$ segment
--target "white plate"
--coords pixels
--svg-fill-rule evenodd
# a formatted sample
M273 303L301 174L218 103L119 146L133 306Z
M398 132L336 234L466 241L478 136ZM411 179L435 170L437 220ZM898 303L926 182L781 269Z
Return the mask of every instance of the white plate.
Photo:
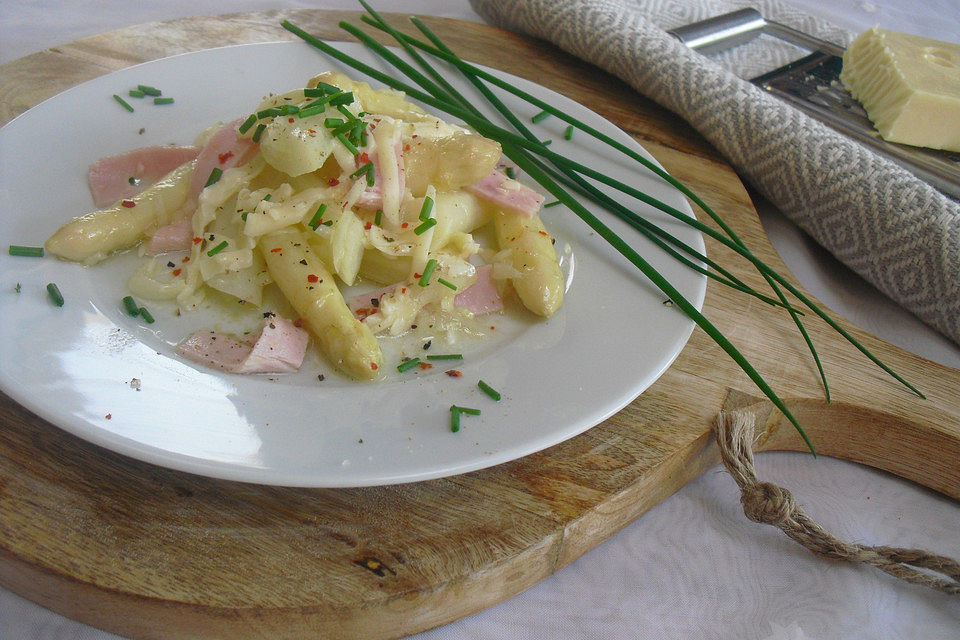
M135 255L124 255L90 268L62 261L0 255L0 384L7 394L46 420L87 441L153 464L213 477L267 484L319 487L382 485L448 476L505 462L556 444L594 426L632 401L670 365L689 337L694 325L644 277L566 208L545 209L544 220L556 238L569 281L565 306L546 322L522 316L491 317L491 341L450 348L435 340L431 352L466 351L459 379L445 375L440 362L432 371L394 372L377 384L356 384L334 374L319 358L310 359L298 375L241 377L205 369L177 357L174 346L196 326L235 326L256 321L231 319L211 308L179 318L161 304L148 304L158 319L152 326L124 314L120 303ZM301 86L315 73L338 66L302 42L231 46L158 60L101 77L71 89L35 107L0 130L0 243L38 246L67 219L92 209L86 183L86 167L97 158L148 144L188 143L209 124L247 114L264 94ZM557 149L689 212L686 201L664 183L581 134L563 141L564 123L553 117L536 126ZM610 215L600 216L625 237L698 307L702 303L706 279L670 259ZM628 136L581 105L527 81L510 76L517 85L639 150ZM166 107L131 99L137 111L129 114L111 99L138 84L154 85L177 102ZM634 208L663 222L688 244L704 249L700 234L647 207ZM480 408L480 416L464 416L460 433L449 430L450 404ZM418 343L391 346L389 358L423 354ZM61 309L51 305L44 288L55 281L67 301ZM360 45L338 43L338 47L383 69ZM499 403L488 398L475 386L481 378L504 395ZM538 109L507 96L506 103L522 116L531 117Z

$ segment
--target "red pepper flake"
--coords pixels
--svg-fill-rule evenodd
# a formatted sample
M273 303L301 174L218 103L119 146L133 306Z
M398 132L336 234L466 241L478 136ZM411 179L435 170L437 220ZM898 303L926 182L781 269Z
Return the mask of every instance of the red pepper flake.
M182 270L183 269L177 268L172 271L172 273L174 276L178 276L181 274Z
M407 290L406 287L402 287L404 288L401 288L401 293L404 294L405 294Z
M405 144L403 150L405 151L409 151L410 149L411 148L409 144Z
M359 320L363 320L371 315L375 314L377 312L377 308L358 308L355 312Z
M412 137L412 139L415 139L419 137L418 134L413 134Z
M340 183L339 179L335 178L331 178L329 179L328 180L328 186L336 186Z
M291 123L295 122L295 119L293 117L289 117L288 120L289 123Z
M317 275L313 274L309 274L307 277L307 281L313 283L315 283L319 281L319 277Z
M196 245L201 243L202 242L202 238L200 237L194 237L192 240L193 244Z
M420 362L418 367L422 370L425 370L433 368L433 364L426 362Z
M302 319L298 318L293 322L293 323L295 327L299 328L302 327L303 322Z
M182 259L182 263L185 263L190 261L190 257L188 256L187 256Z
M121 205L126 208L133 208L137 205L136 204L133 200L126 200L126 199L121 201Z
M278 248L273 248L269 251L272 253L283 251L281 247L276 247Z
M371 362L370 365L371 370L377 371L376 370L378 369L378 365L374 362Z
M404 222L401 224L401 228L406 228L410 225L406 222Z
M358 157L358 166L363 165L371 161L368 153L366 152L362 152Z
M224 164L234 155L232 151L228 151L224 153L218 154L218 160L221 165Z
M311 129L306 130L311 134L314 135L318 132L315 131L317 130Z
M445 371L445 374L451 377L461 377L464 375L458 370L453 369Z
M372 228L373 224L372 222L366 222L364 228L366 230L368 230Z
M419 280L422 276L422 274L416 273L414 273L414 279Z
M539 233L540 234L544 236L549 237L549 234L544 231L540 230Z
M105 419L109 420L112 419L112 415L113 414L109 413L105 415Z

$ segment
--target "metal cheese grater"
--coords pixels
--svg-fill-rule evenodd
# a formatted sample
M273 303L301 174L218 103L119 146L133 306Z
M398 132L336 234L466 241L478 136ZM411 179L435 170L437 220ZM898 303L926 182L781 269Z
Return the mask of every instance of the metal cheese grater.
M757 10L748 8L668 31L692 49L704 54L714 53L749 41L762 34L773 36L812 52L808 56L751 80L758 87L825 123L911 171L918 177L953 198L960 199L960 153L928 149L884 141L876 131L863 108L841 85L839 78L842 67L843 48L778 23L765 20Z

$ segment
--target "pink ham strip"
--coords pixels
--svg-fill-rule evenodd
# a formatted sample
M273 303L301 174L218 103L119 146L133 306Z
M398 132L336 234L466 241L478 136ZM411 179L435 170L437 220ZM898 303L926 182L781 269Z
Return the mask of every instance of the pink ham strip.
M166 252L185 250L189 250L192 245L193 233L190 216L177 220L177 221L159 228L144 246L144 251L146 255L154 256Z
M118 200L130 198L136 195L159 180L174 169L196 158L200 151L200 147L190 146L164 145L143 147L121 154L105 157L90 165L88 173L88 184L95 206L104 207ZM130 184L131 177L137 180L136 184Z
M178 346L178 352L185 357L201 364L239 374L295 372L302 365L308 340L308 334L288 320L277 316L266 320L259 336L255 342L237 340L232 337L210 331L198 331Z
M358 199L357 204L360 208L375 209L382 208L384 200L384 182L381 178L381 173L379 159L379 153L376 152L375 147L371 144L367 151L370 160L373 164L375 182L372 187L366 187ZM394 146L394 156L397 162L398 178L396 185L399 192L398 201L402 199L405 186L405 173L400 140ZM359 168L362 163L357 163ZM361 179L366 179L362 175Z
M477 315L482 315L502 310L504 306L503 301L492 278L493 265L484 265L477 268L477 280L470 286L455 296L454 301L455 306L465 307Z
M505 211L512 212L527 217L531 217L539 211L544 201L544 196L523 184L506 176L494 169L490 174L473 185L465 187L467 191Z
M222 171L244 163L251 158L259 145L248 138L240 138L237 130L243 119L239 119L225 125L215 133L199 153L197 157L197 164L191 179L190 199L195 202L210 176L214 168L219 167Z

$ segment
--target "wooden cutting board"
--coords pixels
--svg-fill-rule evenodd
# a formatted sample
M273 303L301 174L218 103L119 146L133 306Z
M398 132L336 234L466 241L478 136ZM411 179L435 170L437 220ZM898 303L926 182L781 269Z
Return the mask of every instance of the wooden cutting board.
M514 462L456 477L408 485L346 490L312 490L249 485L194 476L141 463L75 439L0 395L0 584L71 618L132 638L395 638L453 621L518 593L575 559L718 462L710 428L722 407L754 410L764 430L757 448L804 450L796 435L735 364L698 329L675 363L656 384L616 416L572 440ZM820 322L808 323L832 382L834 402L826 403L811 360L789 317L710 282L704 312L737 345L788 402L823 454L843 457L888 470L960 499L960 373L914 356L851 328L866 345L928 394L922 401L893 381ZM426 22L466 58L524 76L586 104L633 135L674 174L710 202L762 259L786 272L764 235L750 199L734 172L688 126L616 80L546 44L478 24L430 18ZM284 17L327 39L344 39L336 20L358 18L354 12L288 11L181 20L120 30L35 54L0 67L0 123L78 82L142 61L223 44L291 39L278 25ZM719 244L708 241L708 253L752 286L762 288L761 280Z

